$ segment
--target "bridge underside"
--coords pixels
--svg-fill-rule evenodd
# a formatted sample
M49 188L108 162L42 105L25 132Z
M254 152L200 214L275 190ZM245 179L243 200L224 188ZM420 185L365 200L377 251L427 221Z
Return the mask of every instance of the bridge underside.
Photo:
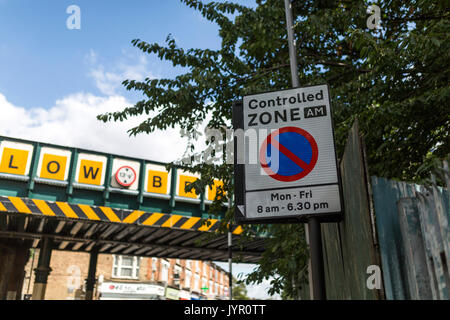
M13 197L0 197L0 238L19 244L36 248L41 246L42 239L47 237L53 239L53 249L58 250L84 252L90 252L94 249L101 254L113 254L168 258L223 261L228 261L228 235L217 232L219 221L214 219L207 220L206 224L200 218L166 214L79 205ZM233 242L232 250L234 262L254 263L258 262L265 247L265 239L256 237L243 239L241 235L242 231L241 226L232 226Z

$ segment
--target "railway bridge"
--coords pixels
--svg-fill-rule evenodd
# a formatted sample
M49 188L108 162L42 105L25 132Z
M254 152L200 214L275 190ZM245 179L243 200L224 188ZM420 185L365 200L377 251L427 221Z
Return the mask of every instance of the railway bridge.
M0 136L0 299L4 299L8 293L20 299L24 268L30 248L40 248L32 299L37 300L44 298L52 250L87 252L91 255L86 286L86 298L91 299L95 281L97 254L119 254L136 256L204 260L227 261L231 253L242 262L253 263L257 262L265 248L265 240L263 236L242 237L243 229L238 225L228 225L228 233L218 232L221 219L227 208L226 203L222 214L211 216L208 212L221 182L217 180L201 194L185 191L186 184L193 182L200 176L173 166L169 168L164 163L93 151Z

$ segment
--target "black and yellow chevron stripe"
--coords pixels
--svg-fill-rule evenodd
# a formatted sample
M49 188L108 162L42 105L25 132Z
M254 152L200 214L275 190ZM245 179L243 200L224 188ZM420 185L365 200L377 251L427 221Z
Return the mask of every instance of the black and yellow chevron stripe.
M42 200L17 197L0 197L0 215L2 212L41 215L73 219L79 219L141 225L196 231L215 232L218 228L219 224L217 219L207 219L206 223L199 217L190 217L179 215L160 213L153 213L137 210L130 210L118 209L107 207L78 204L70 204L66 202L54 202ZM235 225L232 229L232 233L238 235L244 231L241 226Z

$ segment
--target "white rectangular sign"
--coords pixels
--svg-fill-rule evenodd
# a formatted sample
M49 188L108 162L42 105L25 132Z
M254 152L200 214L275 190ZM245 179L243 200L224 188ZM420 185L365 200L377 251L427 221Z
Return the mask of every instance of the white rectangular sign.
M245 203L236 203L242 219L275 219L327 214L339 214L342 210L342 204L331 114L329 90L327 84L244 96L239 122L247 142L243 143L245 161L240 176L235 176L235 181L241 184L244 197L240 197Z
M318 186L295 188L280 190L269 190L254 192L250 192L246 193L246 202L247 218L279 217L318 214L332 212L339 212L341 209L340 205L339 186L335 185Z
M125 283L107 282L103 282L99 288L100 293L108 293L127 294L154 295L158 295L163 296L165 291L164 287L155 285L136 283Z

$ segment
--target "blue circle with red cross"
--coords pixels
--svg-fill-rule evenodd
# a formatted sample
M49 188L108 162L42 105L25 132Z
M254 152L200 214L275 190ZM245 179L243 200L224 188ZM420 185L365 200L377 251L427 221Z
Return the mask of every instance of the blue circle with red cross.
M263 143L260 149L260 164L267 174L274 179L280 181L289 182L298 180L309 174L314 168L317 162L318 156L318 149L316 141L310 133L298 127L284 127L275 131L268 136Z

